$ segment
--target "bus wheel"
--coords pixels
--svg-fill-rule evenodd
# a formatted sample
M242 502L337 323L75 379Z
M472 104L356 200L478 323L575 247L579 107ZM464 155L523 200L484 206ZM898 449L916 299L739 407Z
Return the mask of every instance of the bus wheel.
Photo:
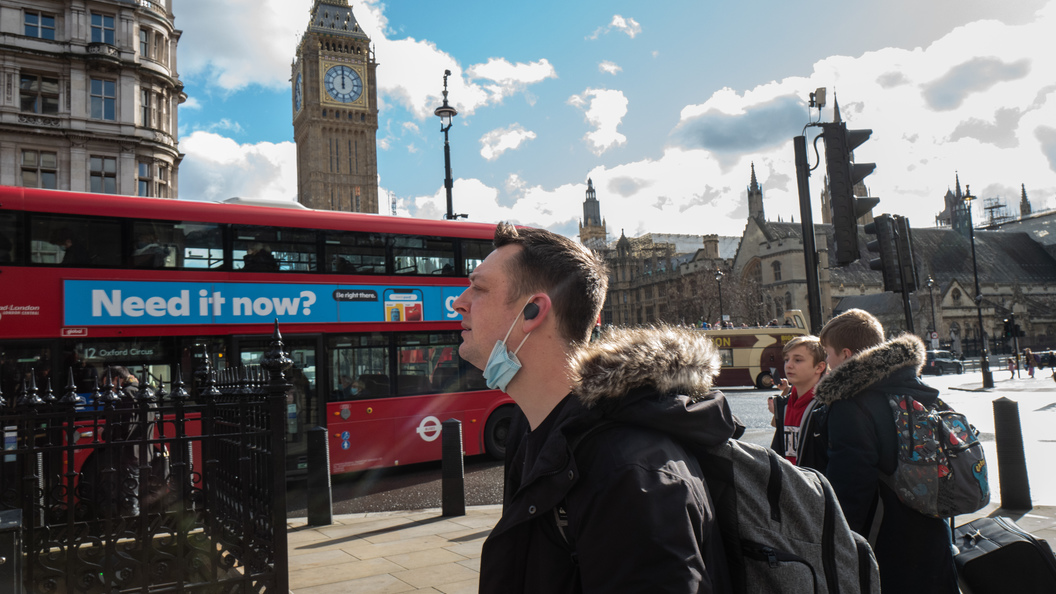
M505 459L506 447L506 443L510 427L512 415L512 406L504 406L495 410L489 418L485 426L484 440L485 452L494 459L501 460Z
M772 375L768 372L762 372L757 376L755 384L758 389L769 389L773 388L775 383Z

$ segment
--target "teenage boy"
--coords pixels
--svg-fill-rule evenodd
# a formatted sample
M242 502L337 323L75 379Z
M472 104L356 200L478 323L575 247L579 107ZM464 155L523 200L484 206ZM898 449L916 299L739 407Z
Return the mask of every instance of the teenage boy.
M776 430L771 448L793 463L825 472L827 443L825 425L826 407L818 405L814 397L814 388L827 369L825 350L816 336L799 336L788 342L783 349L785 378L781 386L790 386L790 393L783 390L782 396L772 399Z
M893 410L889 402L891 396L908 395L927 406L938 397L938 391L924 384L918 376L925 361L926 349L920 338L908 333L885 342L883 328L877 319L863 310L853 309L829 321L818 336L826 352L830 372L816 386L815 399L828 407L828 463L825 474L832 485L851 528L870 541L879 565L882 587L885 592L957 594L958 590L949 530L944 520L925 516L903 504L882 477L891 475L897 467L898 442Z

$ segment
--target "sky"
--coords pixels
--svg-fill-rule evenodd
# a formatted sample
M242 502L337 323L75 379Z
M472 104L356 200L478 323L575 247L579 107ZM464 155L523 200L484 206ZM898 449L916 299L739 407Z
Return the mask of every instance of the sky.
M449 101L459 112L450 131L455 211L479 222L511 221L577 237L588 178L592 179L611 240L649 233L741 235L747 216L747 189L753 164L764 193L764 209L769 220L800 220L792 138L805 133L811 166L819 162L810 144L821 129L807 124L832 120L834 94L849 129L872 129L872 137L855 151L856 161L877 163L865 183L880 202L873 212L906 215L914 227L931 227L957 177L976 197L1001 199L1017 215L1023 185L1035 211L1056 207L1056 26L1056 0L894 0L853 2L820 0L666 0L649 4L627 0L506 2L463 0L449 2L352 0L353 13L375 47L379 90L378 171L382 213L439 220L445 214L443 135L433 111L441 102L444 69L451 70ZM178 71L189 99L179 107L180 199L222 200L233 196L297 200L290 72L296 47L308 24L313 0L174 0L173 13L179 30ZM823 162L809 177L814 220L820 223ZM825 86L829 104L820 110L808 107L809 94Z

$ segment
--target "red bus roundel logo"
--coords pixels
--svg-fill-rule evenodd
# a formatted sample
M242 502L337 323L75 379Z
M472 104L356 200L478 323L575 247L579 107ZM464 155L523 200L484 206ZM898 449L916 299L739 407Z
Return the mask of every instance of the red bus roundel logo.
M431 442L436 440L441 435L442 426L438 418L434 416L430 416L423 418L416 431L424 441Z

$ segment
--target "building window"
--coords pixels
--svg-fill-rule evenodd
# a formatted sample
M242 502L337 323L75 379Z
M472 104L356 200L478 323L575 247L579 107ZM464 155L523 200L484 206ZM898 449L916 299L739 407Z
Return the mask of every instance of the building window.
M47 152L32 150L23 150L21 154L22 186L36 188L57 189L57 154L53 152Z
M24 34L29 37L51 40L55 40L55 17L50 15L40 13L26 11L24 17Z
M91 14L91 42L96 43L105 43L110 45L114 45L115 33L115 21L114 16L97 14Z
M90 94L91 106L90 118L109 120L112 121L116 119L115 113L116 103L116 81L97 79L91 79L91 93Z
M94 156L90 156L90 191L94 193L99 193L116 194L116 158L112 157Z
M152 165L148 162L140 161L138 164L138 196L143 197L150 197L153 195L152 188L153 184L152 171Z
M21 74L20 79L20 97L21 111L42 114L58 114L59 102L59 83L57 78L50 78L29 74Z
M150 39L150 31L142 27L139 32L139 49L141 57L146 58L150 58L150 50L151 46Z
M786 292L785 297L785 309L786 311L792 309L792 297L790 292Z
M160 198L168 198L168 165L160 164L156 167L157 173L157 189L156 196Z
M772 263L772 267L774 279L774 283L775 282L781 281L782 277L781 276L781 264L778 260Z
M155 127L155 114L152 95L151 91L146 89L141 89L141 127Z

